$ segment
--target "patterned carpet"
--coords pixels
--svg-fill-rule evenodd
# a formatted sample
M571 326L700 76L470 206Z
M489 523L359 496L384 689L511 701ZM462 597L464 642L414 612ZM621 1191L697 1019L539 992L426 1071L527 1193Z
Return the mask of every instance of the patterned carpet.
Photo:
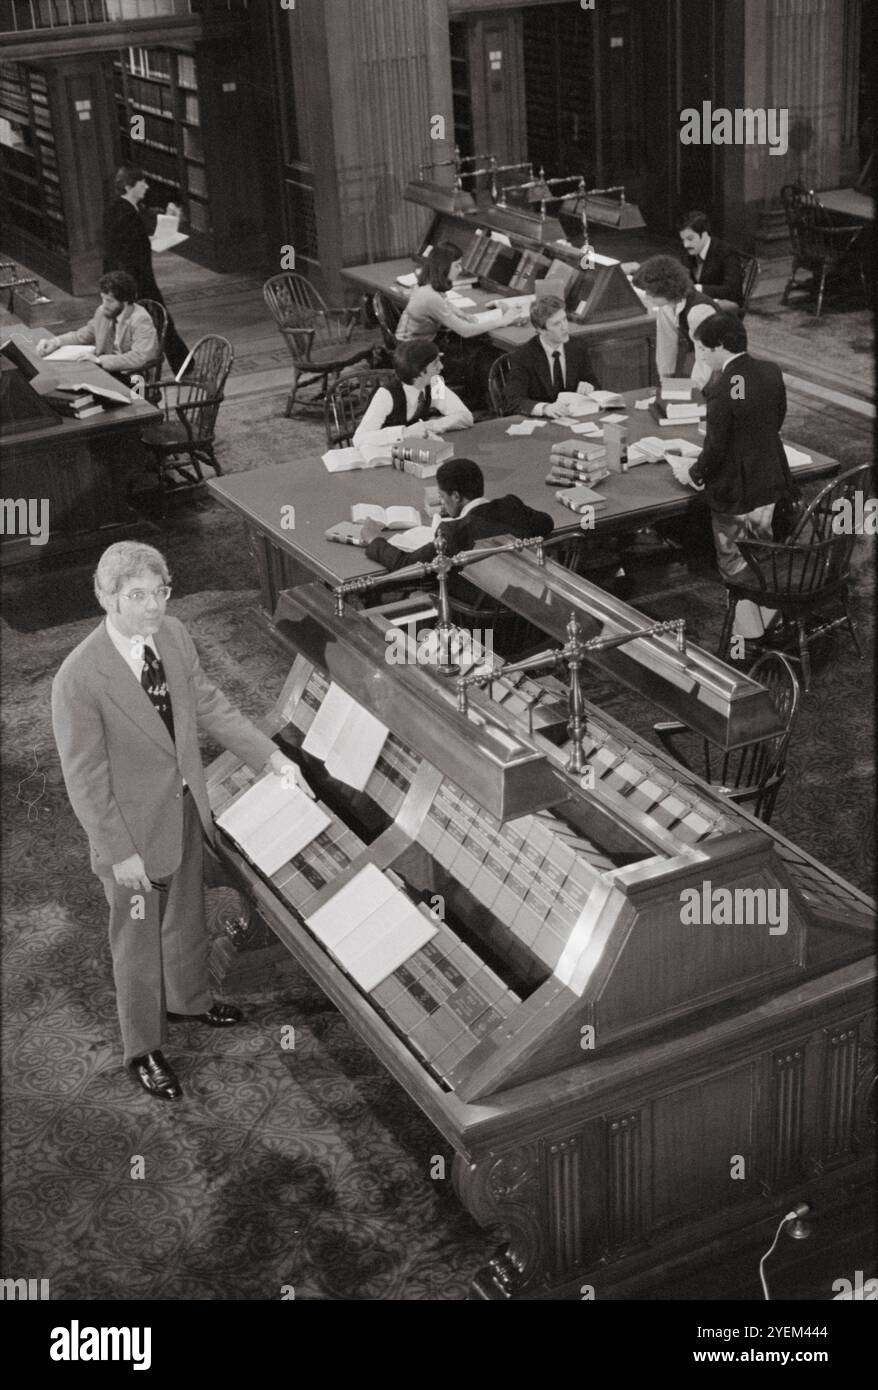
M136 1088L121 1067L103 894L87 868L81 833L67 802L49 729L49 682L62 657L93 626L90 619L25 636L7 629L4 650L3 838L4 860L3 1044L4 1276L50 1278L52 1298L279 1299L282 1285L293 1285L296 1298L458 1299L499 1240L481 1231L460 1208L450 1187L450 1150L307 977L293 966L278 989L249 999L246 1024L228 1032L173 1024L168 1051L184 1086L184 1100L166 1108ZM206 592L174 605L199 645L206 669L245 711L256 717L279 692L284 672L273 650L247 623L251 594ZM294 1052L279 1048L284 1023L297 1029ZM446 1158L446 1180L429 1177L436 1155ZM137 1155L144 1159L144 1178L130 1176Z
M481 1231L459 1207L449 1181L430 1178L433 1156L452 1157L446 1145L315 986L295 967L247 1001L247 1023L227 1033L174 1024L168 1051L187 1092L182 1102L164 1107L138 1090L121 1068L103 898L64 792L49 723L49 683L60 662L96 621L89 579L95 556L31 565L3 573L3 1035L4 1277L50 1279L52 1298L271 1300L292 1284L296 1298L440 1300L463 1298L471 1277L498 1245L502 1233ZM874 540L857 542L854 612L868 656L861 665L844 635L823 644L793 744L789 779L775 813L776 828L869 892L874 878L873 777ZM175 510L161 532L145 528L170 559L175 585L172 609L191 629L207 671L249 715L263 714L282 687L286 664L248 619L254 576L240 526L222 509L208 502ZM281 419L282 396L225 405L221 456L229 471L294 460L319 442L317 427ZM635 604L656 617L686 616L695 640L714 648L722 612L716 576L677 565L638 574ZM840 457L849 466L870 456L863 423L798 396L792 399L789 438ZM616 690L611 711L647 736L657 713ZM284 1024L297 1029L293 1053L279 1048Z

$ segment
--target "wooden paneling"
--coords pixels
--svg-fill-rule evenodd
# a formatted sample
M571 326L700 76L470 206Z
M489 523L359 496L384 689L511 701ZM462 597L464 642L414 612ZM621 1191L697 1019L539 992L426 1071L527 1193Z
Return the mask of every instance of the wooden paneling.
M478 17L470 23L468 39L470 88L473 114L473 137L476 153L493 153L501 166L527 159L523 33L522 15L515 13ZM510 181L524 178L523 173L507 176Z
M425 4L420 0L362 0L353 7L345 0L321 0L329 61L326 75L332 104L331 123L319 135L322 160L334 169L338 210L338 249L342 265L404 253L417 243L426 221L422 210L401 198L407 182L416 176L419 163L447 159L453 144L453 115L447 11L444 5Z
M61 62L48 71L55 140L68 228L70 287L72 294L87 294L95 291L102 268L102 231L105 186L114 168L118 146L115 107L112 95L112 61L110 55L95 55Z
M754 1145L757 1101L757 1067L750 1063L700 1081L697 1087L685 1087L657 1099L652 1106L654 1141L654 1162L649 1178L653 1195L653 1217L657 1226L686 1212L707 1212L754 1193L755 1185Z

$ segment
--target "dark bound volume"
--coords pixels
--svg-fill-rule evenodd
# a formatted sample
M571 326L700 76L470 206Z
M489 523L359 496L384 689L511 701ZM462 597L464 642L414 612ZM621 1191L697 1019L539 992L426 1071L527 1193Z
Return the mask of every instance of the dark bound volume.
M641 316L648 312L637 293L633 288L618 263L610 265L596 265L594 269L581 272L568 288L566 303L569 315L576 322L595 323Z

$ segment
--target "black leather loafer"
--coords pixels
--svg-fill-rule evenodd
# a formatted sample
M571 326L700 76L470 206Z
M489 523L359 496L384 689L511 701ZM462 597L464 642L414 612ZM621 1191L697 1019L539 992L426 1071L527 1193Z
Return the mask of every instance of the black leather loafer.
M243 1014L240 1008L230 1004L216 1003L205 1013L194 1015L183 1015L169 1012L167 1016L170 1021L197 1021L213 1027L225 1027L232 1026L243 1020Z
M129 1069L149 1094L164 1099L176 1099L182 1095L182 1089L175 1073L160 1050L132 1059L129 1065Z

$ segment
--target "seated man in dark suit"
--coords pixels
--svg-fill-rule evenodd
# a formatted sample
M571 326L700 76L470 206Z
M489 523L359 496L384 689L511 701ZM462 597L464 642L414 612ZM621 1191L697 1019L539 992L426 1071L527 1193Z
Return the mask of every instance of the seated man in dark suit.
M481 469L473 460L453 458L441 463L436 475L436 484L442 504L442 516L439 521L447 539L447 553L451 555L473 548L477 541L507 535L519 538L548 537L554 529L554 522L549 514L534 510L512 494L490 500L484 496L484 479ZM367 557L392 571L417 562L429 562L436 556L433 542L411 552L402 551L382 536L380 523L368 519L363 525L361 536L367 543ZM470 605L480 602L485 596L456 572L449 577L449 593Z
M679 225L679 234L684 250L683 260L694 282L705 295L717 301L722 311L733 312L743 304L742 264L739 255L730 245L711 235L709 221L705 213L696 210L688 213Z
M547 295L534 300L530 312L531 322L537 331L532 339L510 354L508 380L506 390L506 405L509 413L554 418L566 414L565 407L556 401L561 391L576 391L581 381L593 388L599 385L593 371L584 337L571 338L564 302L556 296Z
M732 580L748 569L737 543L741 540L771 541L774 506L792 487L780 431L786 414L786 396L782 372L775 363L752 357L747 351L747 331L738 316L719 314L706 319L695 331L706 362L718 375L705 391L707 410L705 443L697 460L668 455L668 460L679 482L704 490L708 502L720 574ZM759 639L775 620L776 612L748 600L737 603L734 634L746 640Z

